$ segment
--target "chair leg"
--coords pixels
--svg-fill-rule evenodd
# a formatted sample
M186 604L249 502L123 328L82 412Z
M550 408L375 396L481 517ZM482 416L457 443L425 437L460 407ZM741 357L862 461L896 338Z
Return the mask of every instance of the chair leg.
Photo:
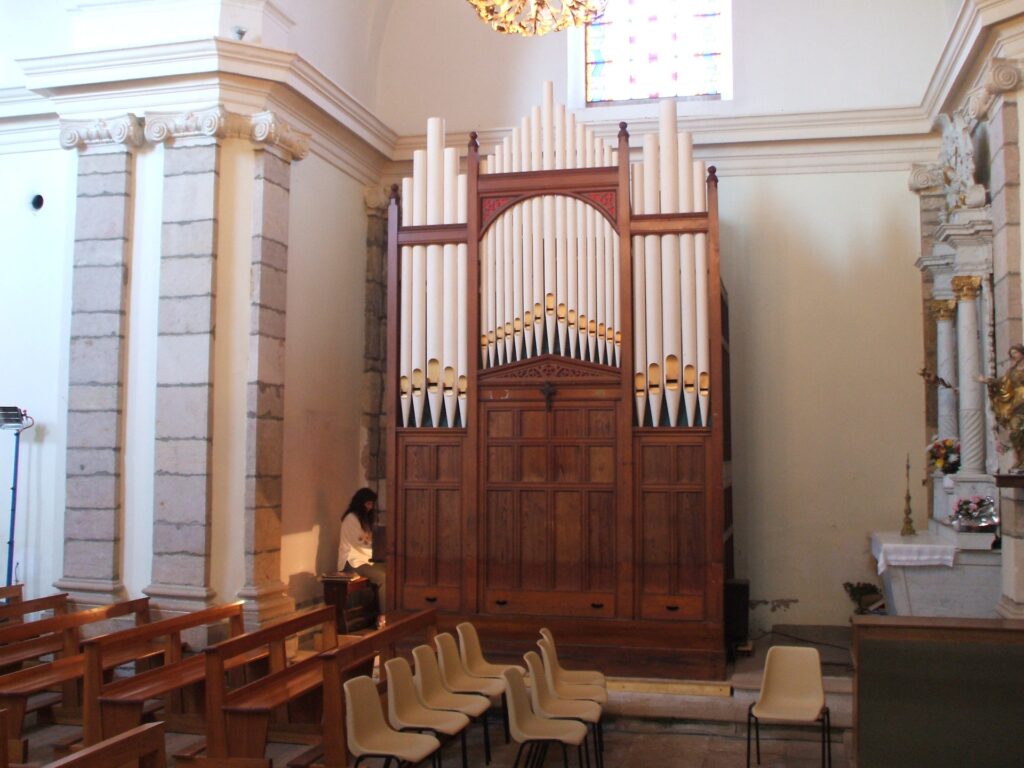
M510 743L510 731L507 700L507 692L503 692L501 697L502 705L502 715L504 731L505 741L506 744Z
M753 704L748 707L747 719L746 740L746 767L750 768L750 748L751 724L753 716L752 712Z
M830 711L827 705L824 709L826 742L827 748L827 762L828 768L832 768L831 732L831 726Z
M462 768L468 768L467 743L466 728L465 728L460 732L462 763Z
M513 764L513 768L518 768L520 758L522 754L525 744L521 743L518 748L515 760ZM529 756L529 749L527 753Z
M484 735L485 757L485 764L489 765L491 761L491 752L489 735L489 731L486 712L481 717Z
M759 730L759 720L755 715L754 719L755 731L755 740L756 752L757 764L760 765L761 761L760 747Z
M569 768L568 759L568 751L567 746L564 742L561 744L563 755L563 768Z

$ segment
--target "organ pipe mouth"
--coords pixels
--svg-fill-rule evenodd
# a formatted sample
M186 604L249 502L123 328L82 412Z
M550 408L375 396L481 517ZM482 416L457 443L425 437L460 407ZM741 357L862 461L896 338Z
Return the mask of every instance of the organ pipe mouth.
M427 390L432 393L438 391L441 369L438 359L429 359L427 365Z
M595 320L590 320L588 326L588 331L591 336L595 336L597 331L597 324Z
M412 376L412 394L415 396L421 395L423 390L424 380L424 375L422 369L413 369Z
M699 378L699 394L706 397L709 393L710 384L709 383L709 374L706 372L701 372Z
M648 370L649 391L656 395L661 393L661 369L659 364L650 364Z
M495 334L497 341L501 341L504 339L505 331L504 327L498 327Z
M510 322L505 324L505 336L513 336L513 324Z
M408 398L410 393L411 385L410 380L408 376L401 376L399 382L400 396L403 398Z
M464 399L467 397L468 389L468 381L467 377L463 375L458 377L458 395L460 399Z
M515 317L513 323L513 327L515 332L517 333L522 331L523 325L521 318Z
M686 365L684 372L684 384L686 393L691 393L695 390L696 378L696 371L694 365Z
M634 383L635 393L638 398L644 396L646 389L646 378L643 372L637 372L634 377Z
M621 346L622 339L622 335L621 331L616 331L615 333L615 337L614 341L617 346Z
M554 315L555 311L555 295L548 293L550 294L546 294L545 300L547 313L549 315Z
M524 319L524 327L527 329L531 329L533 325L533 317L531 312L526 312Z
M561 321L565 321L567 316L567 309L565 303L560 303L557 307L557 318Z
M615 333L612 327L608 326L606 330L606 334L605 337L608 342L614 341Z
M679 359L674 355L670 355L665 360L665 385L667 389L674 391L678 389L680 384L679 377Z
M579 314L579 331L582 333L586 333L588 325L587 316L583 314Z
M482 334L481 337L481 347L485 349L488 345L488 338L487 334Z
M534 312L533 312L535 320L540 321L543 316L543 307L539 302L534 304Z
M495 331L489 331L487 336L488 338L488 343L493 345L496 341L496 335Z
M443 382L443 391L446 396L454 393L456 376L455 375L455 371L453 367L449 366L444 369Z
M577 321L577 311L571 308L568 312L568 324L575 326Z
M598 337L602 339L606 338L606 328L605 323L598 323Z

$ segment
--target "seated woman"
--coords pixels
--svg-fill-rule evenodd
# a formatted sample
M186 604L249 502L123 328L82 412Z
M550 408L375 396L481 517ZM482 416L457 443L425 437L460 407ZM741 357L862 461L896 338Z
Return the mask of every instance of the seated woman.
M377 595L378 605L380 613L385 613L385 567L383 563L372 562L372 531L377 494L369 488L361 488L352 497L342 517L338 561L338 570L356 573L367 578L373 585Z

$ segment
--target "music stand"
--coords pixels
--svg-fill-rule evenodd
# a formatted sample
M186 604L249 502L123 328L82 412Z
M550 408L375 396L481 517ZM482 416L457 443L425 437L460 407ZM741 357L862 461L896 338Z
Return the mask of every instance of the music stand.
M8 547L8 556L6 576L6 582L8 586L12 584L17 493L17 487L21 433L34 425L34 420L23 410L17 407L8 407L0 406L0 430L12 430L15 434L14 464L11 491L11 504Z

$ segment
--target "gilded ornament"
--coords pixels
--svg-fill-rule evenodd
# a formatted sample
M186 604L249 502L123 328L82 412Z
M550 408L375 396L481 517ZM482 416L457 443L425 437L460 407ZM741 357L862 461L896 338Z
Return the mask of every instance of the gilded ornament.
M960 275L952 277L952 287L957 300L962 301L974 300L977 296L981 287L981 276L972 276Z

